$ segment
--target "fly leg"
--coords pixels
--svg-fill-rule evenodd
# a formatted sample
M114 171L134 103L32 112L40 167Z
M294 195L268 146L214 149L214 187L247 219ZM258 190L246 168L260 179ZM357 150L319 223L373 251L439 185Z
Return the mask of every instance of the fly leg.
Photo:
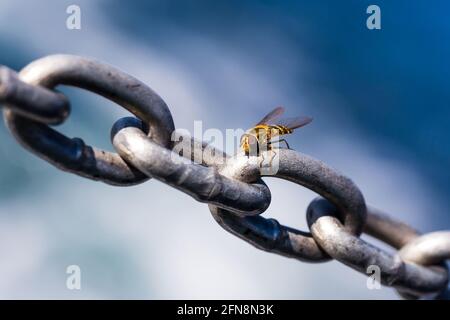
M287 148L287 149L291 149L288 143L285 139L280 139L282 140L278 140L278 142L284 142L286 144Z

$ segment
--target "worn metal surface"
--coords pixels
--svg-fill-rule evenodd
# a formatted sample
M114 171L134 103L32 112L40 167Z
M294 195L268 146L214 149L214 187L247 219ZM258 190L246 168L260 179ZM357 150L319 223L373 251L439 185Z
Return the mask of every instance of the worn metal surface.
M364 199L361 193L351 180L342 175L322 162L306 155L287 149L278 149L279 163L278 171L274 174L261 176L281 178L308 188L323 196L340 208L341 218L346 228L351 234L359 235L363 228L366 215L366 209ZM211 213L216 220L224 229L245 240L260 249L305 261L316 262L324 261L329 259L328 255L319 247L310 234L279 224L276 220L260 217L253 217L241 218L230 211L210 206ZM247 182L251 181L259 177L260 173L259 160L255 157L246 158L242 153L228 159L226 166L220 171L224 175Z
M318 198L311 202L307 211L307 219L312 235L317 242L330 256L360 272L366 274L368 267L372 265L378 266L381 271L381 282L386 285L392 286L407 294L418 296L429 294L438 294L446 285L448 281L448 272L446 268L442 266L425 267L414 263L410 263L402 259L402 255L392 255L379 248L374 246L346 231L342 224L338 218L338 209L328 201L322 198ZM372 226L373 230L381 225L379 223ZM414 240L411 244L414 248L417 245ZM368 223L376 220L368 219ZM372 215L369 210L368 216ZM399 232L392 229L391 231ZM433 234L431 238L435 238Z
M171 141L174 126L170 112L163 100L147 86L134 78L112 67L96 61L74 56L58 55L37 60L21 71L18 78L14 71L0 67L0 103L5 104L5 118L9 128L17 140L27 149L61 169L92 179L116 185L130 185L154 178L192 196L195 200L207 203L214 218L223 228L260 249L307 262L320 262L335 259L364 274L369 266L375 265L380 268L382 284L396 288L401 296L408 299L427 298L449 299L447 266L444 262L450 258L450 231L442 231L421 235L405 223L397 221L373 207L367 207L359 189L351 180L320 161L292 150L278 149L279 167L275 173L267 174L260 170L261 157L271 156L263 152L259 157L247 157L242 153L230 156L188 136L180 140ZM123 118L116 122L111 131L111 140L118 153L110 153L85 145L81 138L70 139L47 126L63 121L68 115L69 105L67 98L51 89L60 84L71 85L92 91L114 101L134 114L138 118ZM311 202L307 211L307 220L311 233L297 230L259 215L268 208L271 198L270 190L261 179L270 176L283 179L310 189L322 196ZM393 247L395 251L390 253L359 238L362 231Z
M69 100L63 95L43 87L30 85L20 80L16 72L4 66L0 66L0 104L7 103L9 108L22 115L40 122L50 124L58 124L64 121L68 117L70 110Z
M378 209L371 206L368 206L367 220L364 229L364 233L365 233L383 241L384 242L397 249L402 247L409 242L416 238L420 233L408 225L392 218Z
M437 231L420 236L405 244L398 253L403 260L423 265L430 265L439 263L448 259L450 259L450 231Z
M61 84L79 87L97 93L115 102L130 111L148 124L151 129L149 134L155 142L163 146L171 147L171 135L174 129L172 117L166 104L155 92L146 85L133 77L106 64L80 57L68 55L53 55L35 61L24 68L19 74L21 80L29 84L47 87L51 89ZM148 179L144 174L130 167L116 154L110 153L87 145L80 139L71 139L59 133L46 125L24 117L14 112L12 108L6 108L4 114L8 128L20 143L35 154L59 168L88 178L116 185L127 185L139 183Z
M261 181L256 181L250 185L221 175L216 168L196 164L172 151L160 146L152 141L142 130L142 124L139 120L132 118L124 118L116 122L112 130L112 142L119 154L127 161L144 173L190 195L196 200L217 205L221 207L233 210L241 215L252 215L259 214L267 208L270 202L270 192L265 184Z

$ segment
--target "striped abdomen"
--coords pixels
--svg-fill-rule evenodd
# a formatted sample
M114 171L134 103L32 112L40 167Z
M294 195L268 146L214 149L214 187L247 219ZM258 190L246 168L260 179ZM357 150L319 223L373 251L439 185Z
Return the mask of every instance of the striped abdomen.
M258 125L253 128L249 130L249 133L255 135L258 139L258 141L261 141L261 139L269 141L272 137L290 134L294 131L291 129L285 126L279 125L270 125L260 124L262 125Z

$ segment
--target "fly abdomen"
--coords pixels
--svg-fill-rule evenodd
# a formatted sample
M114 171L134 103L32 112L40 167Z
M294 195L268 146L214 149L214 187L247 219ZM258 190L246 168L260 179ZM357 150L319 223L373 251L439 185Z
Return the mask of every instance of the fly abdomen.
M278 135L283 135L290 134L294 131L293 130L285 126L279 125L274 125L273 128L274 128L278 131Z

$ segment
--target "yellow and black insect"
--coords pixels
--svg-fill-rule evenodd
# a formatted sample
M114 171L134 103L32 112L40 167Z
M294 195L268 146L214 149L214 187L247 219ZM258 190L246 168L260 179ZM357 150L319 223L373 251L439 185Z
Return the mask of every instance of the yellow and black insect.
M294 130L298 128L306 125L312 121L312 118L303 116L291 118L280 119L280 117L284 112L284 107L277 107L268 114L253 127L246 132L241 138L241 147L246 156L254 155L259 156L261 151L269 150L273 150L273 143L272 138L281 136L293 133ZM278 139L277 142L284 142L289 150L291 148L285 139Z

